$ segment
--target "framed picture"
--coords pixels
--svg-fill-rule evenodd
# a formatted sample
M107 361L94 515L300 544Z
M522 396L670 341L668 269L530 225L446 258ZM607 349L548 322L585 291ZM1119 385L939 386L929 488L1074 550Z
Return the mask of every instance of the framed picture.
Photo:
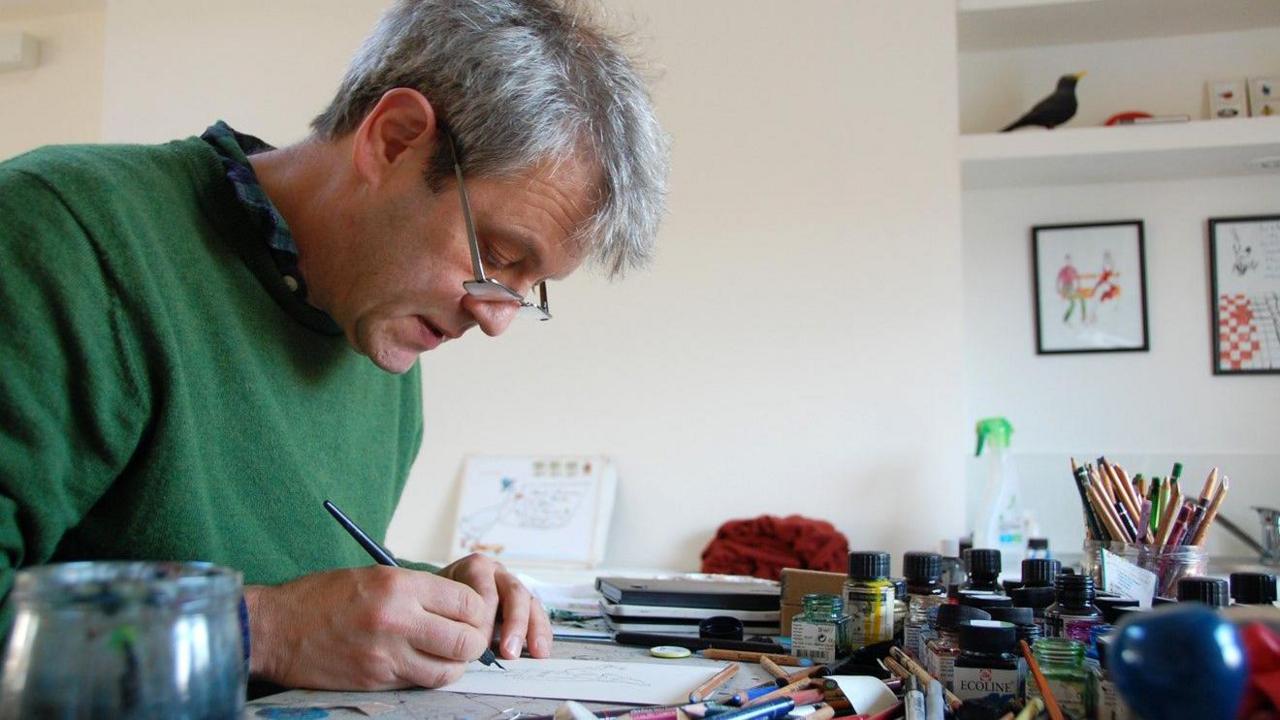
M1037 354L1133 351L1148 351L1147 311L1144 262L1144 226L1141 220L1037 226L1032 228L1032 242L1035 294Z
M1247 374L1280 373L1280 215L1266 216L1210 218L1209 223L1209 249L1211 282L1213 374Z

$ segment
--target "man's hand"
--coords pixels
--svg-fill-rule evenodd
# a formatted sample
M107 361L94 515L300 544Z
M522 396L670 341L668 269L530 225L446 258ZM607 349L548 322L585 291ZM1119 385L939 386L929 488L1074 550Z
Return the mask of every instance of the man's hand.
M519 657L523 646L527 645L531 655L536 658L544 658L550 655L552 636L549 618L538 602L515 576L499 563L482 555L472 554L443 568L439 574L473 588L483 599L489 624L481 628L489 634L497 611L502 613L500 652L502 657L510 659Z
M494 613L492 601L467 585L429 573L391 567L377 566L312 574L279 586L246 586L245 594L249 610L252 640L251 675L290 687L322 689L363 690L441 686L460 678L467 663L478 658L489 644ZM490 589L499 582L494 571L489 581ZM527 616L528 598L523 602Z

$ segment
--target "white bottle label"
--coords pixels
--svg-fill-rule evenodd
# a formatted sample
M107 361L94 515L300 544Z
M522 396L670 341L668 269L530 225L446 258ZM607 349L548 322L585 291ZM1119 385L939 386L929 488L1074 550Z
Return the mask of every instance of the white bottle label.
M962 700L984 700L993 705L1002 705L1016 698L1018 688L1018 673L1016 669L972 668L974 667L954 667L953 692Z
M946 597L938 595L908 595L908 616L904 628L904 649L910 656L916 659L923 657L926 638L922 639L922 629L927 636L927 621L915 622L911 618L925 617L930 609L946 603Z
M838 646L838 638L837 625L830 623L818 623L803 621L792 621L792 655L801 658L809 658L818 663L833 663L837 660Z
M1053 678L1045 678L1049 688L1063 711L1074 720L1085 720L1088 716L1086 685L1085 681L1073 682L1066 682L1062 680ZM1029 680L1026 685L1026 695L1028 699L1039 697L1043 699L1038 686L1033 680Z

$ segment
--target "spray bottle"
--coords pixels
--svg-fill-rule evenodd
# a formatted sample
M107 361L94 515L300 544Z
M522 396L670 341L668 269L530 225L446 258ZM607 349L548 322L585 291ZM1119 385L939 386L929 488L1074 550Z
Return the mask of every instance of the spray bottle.
M979 502L974 531L973 547L1000 550L1004 568L1019 568L1026 551L1026 525L1028 518L1022 507L1018 479L1009 445L1013 429L1008 420L1002 417L981 419L977 424L977 445L975 456L981 456L986 449L985 486Z

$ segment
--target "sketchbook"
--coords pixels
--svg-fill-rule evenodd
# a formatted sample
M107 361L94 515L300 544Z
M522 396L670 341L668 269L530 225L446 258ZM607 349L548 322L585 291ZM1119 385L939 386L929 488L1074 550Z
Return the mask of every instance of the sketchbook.
M597 456L475 456L465 459L461 473L461 491L450 552L451 560L473 553L482 553L506 562L555 566L595 567L603 560L617 482L616 468L608 458Z
M513 660L501 660L506 670L471 663L461 679L440 689L449 692L476 694L654 705L674 705L687 703L689 693L720 670L721 666L619 662L595 660L518 658Z

